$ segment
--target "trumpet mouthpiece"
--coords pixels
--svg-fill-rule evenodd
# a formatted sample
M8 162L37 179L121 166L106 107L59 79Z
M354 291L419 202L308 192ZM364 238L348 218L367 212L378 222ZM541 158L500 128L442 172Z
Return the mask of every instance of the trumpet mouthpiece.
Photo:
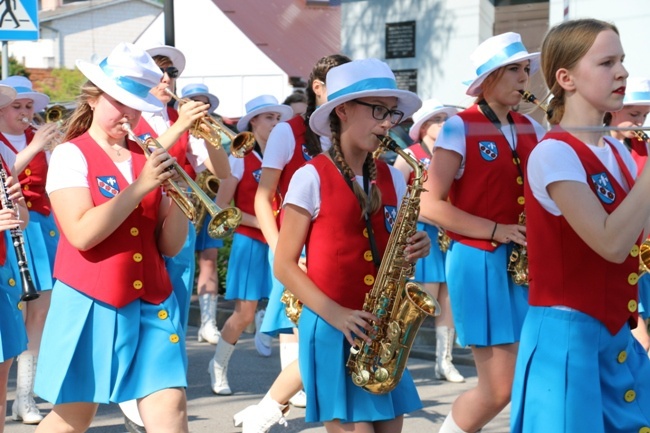
M30 122L28 118L24 117L22 119L21 117L21 122L25 123L26 124L30 124Z

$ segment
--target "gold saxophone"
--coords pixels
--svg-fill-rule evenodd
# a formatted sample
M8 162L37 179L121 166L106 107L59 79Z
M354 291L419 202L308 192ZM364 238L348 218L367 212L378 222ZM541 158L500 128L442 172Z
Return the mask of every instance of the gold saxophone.
M509 258L507 269L516 285L528 285L529 281L527 250L525 246L519 244L515 244ZM524 211L519 215L518 224L526 226L526 217Z
M423 320L428 316L439 316L440 307L436 299L424 291L421 285L408 280L414 275L414 264L406 261L404 251L408 244L407 239L415 233L419 212L420 196L427 173L421 163L407 154L388 136L378 137L382 146L396 152L414 169L414 178L401 202L389 240L372 289L367 295L362 309L373 314L380 320L371 324L373 341L369 344L357 337L346 364L349 369L354 384L373 394L384 394L394 389L400 381L417 332Z
M302 310L303 303L291 292L285 288L282 294L281 298L281 302L285 304L285 313L290 320L297 326Z

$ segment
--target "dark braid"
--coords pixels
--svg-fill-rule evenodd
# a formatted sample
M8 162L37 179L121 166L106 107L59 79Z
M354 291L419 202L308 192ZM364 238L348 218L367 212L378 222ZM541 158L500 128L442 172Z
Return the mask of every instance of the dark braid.
M314 81L319 80L325 82L327 73L332 68L351 61L349 58L343 55L337 54L324 57L319 60L314 67L310 75L306 89L307 101L307 108L304 116L306 129L305 135L306 147L308 154L313 157L321 153L322 150L320 142L320 138L316 133L312 131L309 125L309 120L316 108L316 95L313 90L312 85Z
M343 175L351 181L354 193L362 209L361 218L366 214L371 215L381 207L381 196L379 188L375 184L371 184L371 198L369 203L366 193L356 180L356 176L345 160L341 147L340 138L341 123L334 110L330 114L330 123L332 134L331 138L332 146L329 151L332 158L341 169ZM363 166L367 166L371 183L376 180L377 174L376 165L371 153L368 154Z

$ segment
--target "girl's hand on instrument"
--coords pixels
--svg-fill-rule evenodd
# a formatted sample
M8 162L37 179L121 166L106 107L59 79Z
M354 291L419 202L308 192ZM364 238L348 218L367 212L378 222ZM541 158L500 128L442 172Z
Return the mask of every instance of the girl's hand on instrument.
M207 115L207 111L210 107L210 105L199 101L189 100L191 101L184 102L179 105L178 114L179 112L179 119L177 120L182 126L185 130L189 130L193 126L196 121L206 115Z
M431 248L431 240L428 235L425 231L417 231L411 237L407 239L408 244L405 249L405 257L409 262L413 262L420 258L426 257L429 253Z
M372 328L370 321L378 322L380 320L377 317L370 313L362 310L354 310L343 307L343 314L337 315L337 322L332 325L343 333L347 340L351 345L355 346L355 337L363 340L368 344L372 342L372 337L371 332Z
M144 183L149 191L158 187L174 176L175 172L174 170L167 170L168 168L173 166L176 161L176 159L172 157L162 148L156 148L148 158L146 163L140 175L137 180Z
M22 194L22 190L21 186L19 182L14 183L14 179L12 175L6 178L6 186L7 195L10 201L14 203L15 205L20 204L24 204L24 198Z
M41 126L36 131L30 145L36 147L40 150L43 150L46 146L54 141L60 134L59 128L57 123L46 123Z
M12 229L19 227L22 222L21 220L17 218L15 211L11 209L2 208L0 211L0 231Z
M507 244L511 242L514 242L521 245L526 246L526 227L522 225L516 224L497 224L495 232L492 240L500 243Z

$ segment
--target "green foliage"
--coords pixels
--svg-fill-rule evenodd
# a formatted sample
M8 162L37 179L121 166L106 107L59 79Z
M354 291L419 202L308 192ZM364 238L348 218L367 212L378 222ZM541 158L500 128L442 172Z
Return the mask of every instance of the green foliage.
M225 293L225 287L226 277L228 262L230 255L232 240L232 236L228 236L224 241L224 245L221 249L220 247L217 258L217 271L219 282L219 293L221 294Z
M51 74L54 80L53 84L43 83L42 88L42 92L48 95L51 101L61 102L74 101L79 94L81 85L87 80L80 71L76 69L72 70L70 69L61 68L59 69L54 69Z
M19 63L12 55L9 59L9 72L6 76L20 75L29 78L30 74L26 69L23 64ZM0 74L2 69L0 64Z

